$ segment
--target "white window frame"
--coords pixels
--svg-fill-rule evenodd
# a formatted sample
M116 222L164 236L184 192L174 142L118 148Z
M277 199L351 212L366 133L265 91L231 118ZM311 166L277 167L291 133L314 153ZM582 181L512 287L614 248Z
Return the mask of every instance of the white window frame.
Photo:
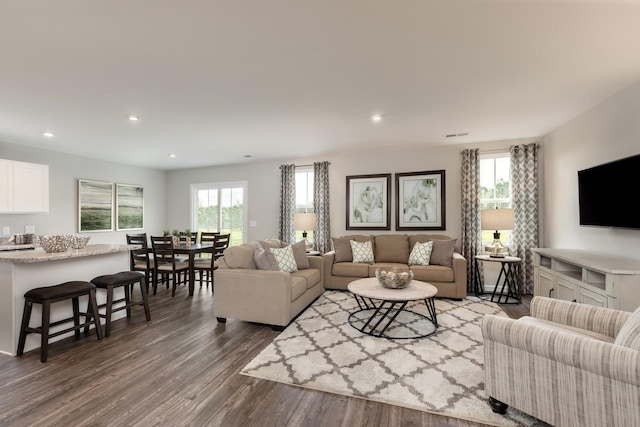
M495 151L497 152L485 153L480 153L480 160L493 159L494 174L494 189L496 182L496 164L495 160L503 158L510 158L510 151ZM481 199L481 204L493 204L493 207L500 205L503 207L512 207L512 197L510 192L509 196L505 198L499 198L495 197L490 199ZM494 240L492 238L488 240L483 239L483 245L489 244ZM506 245L511 245L510 237L511 239L511 231L506 235L509 236L509 241L505 241ZM511 181L511 176L509 176L509 182L511 191L513 183ZM508 206L503 206L506 204Z
M197 193L201 190L217 190L242 187L243 189L243 222L242 239L245 244L247 240L247 234L249 229L248 200L248 181L232 181L230 182L219 182L205 183L191 184L190 188L191 198L190 202L191 218L190 225L192 230L197 230L198 200Z
M305 213L314 213L313 198L313 194L311 196L311 200L306 204L302 205L298 204L298 195L297 193L299 189L299 185L296 185L296 211L303 209ZM305 173L313 179L314 177L314 170L313 166L296 166L295 171L296 174L301 173ZM312 193L313 193L313 186L312 188ZM298 182L295 183L298 184Z

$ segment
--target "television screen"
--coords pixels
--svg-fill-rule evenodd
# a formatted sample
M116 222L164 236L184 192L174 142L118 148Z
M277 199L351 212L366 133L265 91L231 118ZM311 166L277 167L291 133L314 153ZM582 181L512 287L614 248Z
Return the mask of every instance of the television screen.
M635 188L640 178L640 154L579 171L578 170L579 207L580 225L589 226L598 226L640 229L640 213L636 208L638 192Z

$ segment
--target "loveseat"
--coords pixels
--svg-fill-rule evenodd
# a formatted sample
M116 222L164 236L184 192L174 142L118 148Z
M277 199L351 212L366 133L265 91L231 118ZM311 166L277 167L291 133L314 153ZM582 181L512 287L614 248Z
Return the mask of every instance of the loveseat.
M598 426L634 427L640 425L640 307L633 313L543 297L535 295L530 304L530 315L517 320L493 315L485 315L481 327L484 340L485 389L494 412L504 413L509 405L555 426Z
M445 235L427 234L383 234L379 235L350 235L332 239L334 248L324 255L324 286L328 289L346 289L349 283L360 278L375 277L375 269L410 268L414 273L414 279L430 283L438 289L437 297L444 297L456 299L463 299L467 294L467 260L461 255L455 251L456 240ZM417 243L423 244L432 241L433 245L430 258L426 261L430 265L409 265L409 259ZM362 243L371 242L373 254L372 262L354 262L351 246L351 241Z
M275 239L253 242L227 248L224 252L224 256L218 260L218 268L215 272L213 309L219 323L225 323L227 318L267 324L279 331L284 327L323 292L323 258L316 256L307 256L304 241L293 245L281 242ZM278 261L273 254L289 245L296 261L278 265Z

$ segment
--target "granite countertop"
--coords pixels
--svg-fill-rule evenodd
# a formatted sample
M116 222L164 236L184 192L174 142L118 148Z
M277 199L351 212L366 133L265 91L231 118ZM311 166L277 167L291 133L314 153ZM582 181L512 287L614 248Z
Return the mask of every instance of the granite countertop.
M40 247L30 250L4 251L0 252L0 262L25 263L32 263L52 261L99 255L129 251L131 249L139 249L141 245L111 244L96 244L94 245L88 245L82 249L70 249L64 252L54 253L47 253Z

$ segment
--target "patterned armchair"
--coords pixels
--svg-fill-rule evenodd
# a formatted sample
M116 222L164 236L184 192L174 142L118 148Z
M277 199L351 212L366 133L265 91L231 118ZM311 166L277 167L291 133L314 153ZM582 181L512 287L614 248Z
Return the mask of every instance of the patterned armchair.
M484 339L486 392L490 397L489 402L494 412L505 413L509 405L555 426L640 426L640 307L633 313L575 303L542 297L534 297L531 303L531 315L517 320L488 315L483 319L482 330Z

